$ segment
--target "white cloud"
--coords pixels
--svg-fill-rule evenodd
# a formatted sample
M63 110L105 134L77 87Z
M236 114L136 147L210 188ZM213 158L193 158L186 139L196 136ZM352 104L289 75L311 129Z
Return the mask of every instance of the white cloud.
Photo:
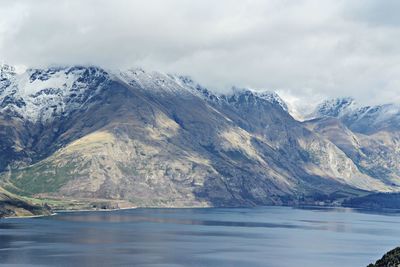
M315 102L316 97L352 96L366 104L400 101L400 17L396 15L400 5L399 1L361 0L346 1L342 0L309 0L297 1L275 0L267 1L247 0L193 1L185 0L109 0L68 0L15 1L0 0L0 60L14 65L43 66L54 64L91 64L114 68L123 68L137 65L158 70L192 75L196 79L208 86L222 89L233 85L276 90L299 105Z

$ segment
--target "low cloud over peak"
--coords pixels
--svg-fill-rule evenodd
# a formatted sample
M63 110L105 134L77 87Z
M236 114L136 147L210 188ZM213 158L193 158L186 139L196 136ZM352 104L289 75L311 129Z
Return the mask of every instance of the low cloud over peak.
M131 1L120 0L114 1L93 0L89 1L6 1L0 1L0 60L14 65L43 66L58 64L90 64L113 68L124 68L132 66L141 66L161 71L188 74L208 86L224 89L234 85L245 87L276 90L285 98L304 105L326 97L350 96L365 104L375 104L389 102L400 102L400 46L400 19L396 12L400 7L399 1L333 1L236 1L232 0L210 1L165 0Z

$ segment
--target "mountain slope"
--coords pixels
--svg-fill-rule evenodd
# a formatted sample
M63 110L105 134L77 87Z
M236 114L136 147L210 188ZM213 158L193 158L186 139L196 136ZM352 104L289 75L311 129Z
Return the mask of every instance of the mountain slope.
M360 107L348 109L342 109L339 104L340 113L331 114L332 116L318 112L321 117L304 122L304 125L312 131L317 133L329 140L342 150L358 167L362 172L370 176L383 181L387 184L396 186L400 185L400 129L398 129L400 124L396 122L400 117L395 105L388 105L373 107ZM337 110L333 105L331 110ZM337 104L341 101L333 101Z
M39 197L61 197L127 200L138 206L230 206L308 203L321 200L331 201L367 191L394 191L396 187L365 172L335 142L295 120L288 114L286 105L276 94L268 92L260 93L245 89L234 89L231 94L221 95L215 94L187 78L136 69L125 71L107 71L94 67L66 67L43 70L29 70L23 74L15 74L10 67L3 70L0 97L0 117L4 118L0 124L0 155L4 160L0 167L2 184L10 191L20 194Z
M0 218L6 217L21 216L27 216L46 215L50 215L50 210L46 207L38 206L30 203L12 194L1 188L0 189Z

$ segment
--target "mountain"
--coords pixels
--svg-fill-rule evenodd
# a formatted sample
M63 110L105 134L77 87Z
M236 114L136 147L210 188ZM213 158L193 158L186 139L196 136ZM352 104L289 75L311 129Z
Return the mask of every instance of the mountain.
M2 186L15 194L41 198L105 199L128 201L137 206L237 206L312 203L319 201L331 202L372 192L387 192L398 191L397 177L382 177L374 173L375 167L369 168L354 159L358 154L352 150L356 145L351 144L349 150L310 124L297 121L289 114L285 102L275 93L236 88L227 94L214 93L187 77L146 71L139 68L124 70L107 70L90 66L55 67L46 69L30 69L18 75L11 66L2 66L0 74L0 167ZM340 121L346 137L356 135ZM384 142L399 144L394 138ZM374 147L382 144L370 141Z
M1 188L0 189L0 218L6 217L23 216L50 215L50 211L48 207L35 205L26 201L12 194Z
M328 139L344 152L357 166L363 173L381 180L387 184L391 184L397 186L400 184L400 115L398 105L391 104L376 106L357 107L352 99L337 100L328 101L321 104L314 113L320 116L312 120L306 121L304 124L307 128L319 134L324 138ZM329 108L320 108L329 106Z
M344 97L346 98L340 98L332 99L324 101L317 106L314 112L307 116L308 118L329 117L341 117L348 113L352 112L356 107L356 103L354 99L349 97Z
M315 111L308 116L308 118L332 117L337 118L350 129L355 132L369 135L381 131L387 131L391 132L400 130L400 104L388 104L372 106L361 106L356 103L354 99L350 98L336 98L338 99L327 100L318 105Z

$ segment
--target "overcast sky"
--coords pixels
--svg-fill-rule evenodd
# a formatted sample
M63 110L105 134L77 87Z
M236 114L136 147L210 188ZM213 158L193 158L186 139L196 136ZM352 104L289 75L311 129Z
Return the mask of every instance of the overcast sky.
M295 103L313 103L325 97L352 96L363 103L369 104L400 101L400 1L370 0L295 1L283 0L276 1L224 0L106 0L44 0L38 1L0 0L0 61L15 65L32 67L65 64L92 64L110 68L125 68L131 66L140 66L149 69L190 75L204 85L223 90L233 85L261 89L275 90L288 100Z

